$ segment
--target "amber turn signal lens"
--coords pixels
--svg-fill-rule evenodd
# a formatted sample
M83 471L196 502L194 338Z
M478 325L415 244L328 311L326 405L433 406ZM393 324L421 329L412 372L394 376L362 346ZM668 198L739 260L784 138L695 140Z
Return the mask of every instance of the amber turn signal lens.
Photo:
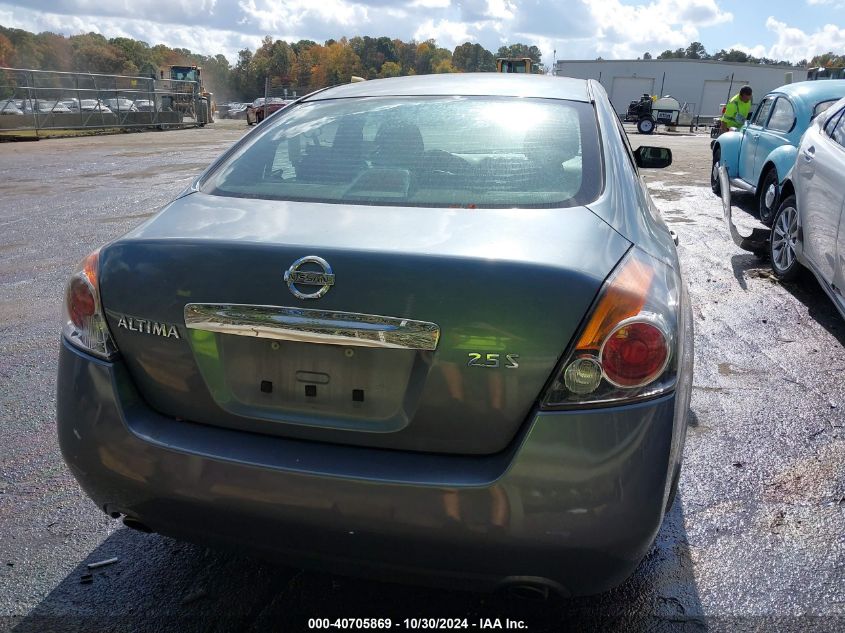
M597 305L591 318L583 332L576 346L576 350L598 350L602 342L619 323L640 313L646 301L655 270L638 258L629 258L615 276Z

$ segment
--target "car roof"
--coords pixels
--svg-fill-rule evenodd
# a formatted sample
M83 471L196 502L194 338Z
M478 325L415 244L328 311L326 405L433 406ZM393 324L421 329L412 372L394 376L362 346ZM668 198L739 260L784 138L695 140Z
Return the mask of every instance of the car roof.
M774 90L770 93L784 94L796 100L805 102L809 104L814 105L819 102L845 97L845 80L816 80L814 81L807 81L784 85Z
M343 98L398 96L504 96L561 99L585 102L591 101L587 80L543 75L489 72L485 73L465 73L421 75L372 80L341 85L314 94L307 98L307 101Z

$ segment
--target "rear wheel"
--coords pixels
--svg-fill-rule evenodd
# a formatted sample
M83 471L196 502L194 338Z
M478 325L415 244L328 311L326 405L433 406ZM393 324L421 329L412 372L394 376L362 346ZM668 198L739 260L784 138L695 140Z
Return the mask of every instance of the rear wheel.
M781 204L774 218L770 242L770 255L773 271L778 278L784 281L794 280L800 269L800 265L795 255L798 236L798 216L795 196L789 196Z
M713 160L711 169L710 182L712 192L717 196L721 196L721 185L719 177L720 157L720 148L717 147L713 153Z
M775 214L778 209L779 197L778 176L775 168L770 168L766 173L760 186L758 202L759 206L759 217L761 222L767 226L772 226Z
M652 134L655 128L655 124L653 120L649 118L645 118L638 121L637 126L639 133L644 134Z

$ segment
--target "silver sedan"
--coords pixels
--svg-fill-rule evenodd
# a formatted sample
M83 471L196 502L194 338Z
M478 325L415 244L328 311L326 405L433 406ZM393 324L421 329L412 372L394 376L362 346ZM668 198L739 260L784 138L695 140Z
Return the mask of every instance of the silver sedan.
M795 164L783 186L782 202L774 219L770 243L770 253L774 273L781 279L793 279L803 266L812 271L841 312L845 317L845 297L842 290L845 286L845 99L842 99L816 120L802 138Z
M58 379L58 433L63 456L96 506L132 527L199 541L250 546L289 562L387 578L422 579L475 588L513 587L538 593L585 594L603 591L627 579L650 549L677 488L691 392L693 318L672 235L648 195L639 169L669 166L671 151L651 146L633 151L603 88L596 81L489 73L409 77L360 82L315 93L278 111L236 144L156 217L88 256L69 280Z

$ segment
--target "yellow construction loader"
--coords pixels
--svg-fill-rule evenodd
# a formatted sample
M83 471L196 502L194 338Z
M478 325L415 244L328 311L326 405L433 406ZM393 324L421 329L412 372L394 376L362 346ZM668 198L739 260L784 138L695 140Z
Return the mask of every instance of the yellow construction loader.
M195 66L171 65L160 70L160 78L178 82L186 81L196 82L197 88L196 94L192 95L185 91L186 84L178 84L174 83L170 86L173 91L171 107L187 116L195 117L198 124L202 125L213 122L212 113L214 108L213 95L205 89L202 80L201 67Z
M497 58L496 62L497 72L504 73L511 73L540 74L540 69L539 64L528 57L523 58Z

